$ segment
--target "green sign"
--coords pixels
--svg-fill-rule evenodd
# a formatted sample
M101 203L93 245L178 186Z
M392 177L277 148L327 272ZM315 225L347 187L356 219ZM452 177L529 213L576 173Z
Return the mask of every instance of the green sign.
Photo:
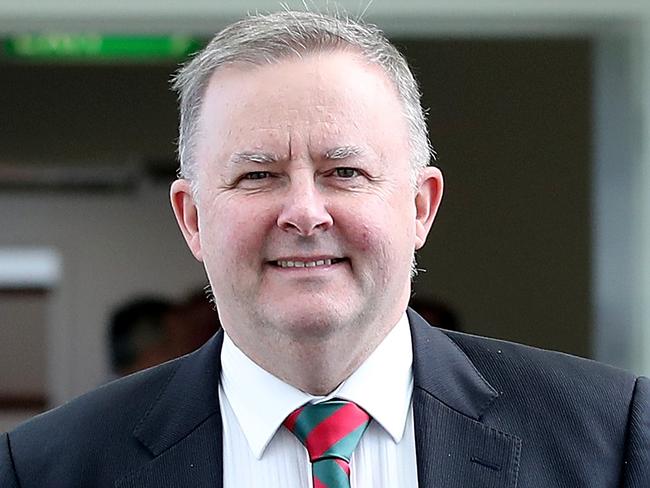
M54 34L50 35L20 35L4 40L4 50L7 56L17 58L43 60L78 60L82 61L121 60L145 61L168 60L179 60L201 48L202 44L198 39L184 36L133 36L78 34Z

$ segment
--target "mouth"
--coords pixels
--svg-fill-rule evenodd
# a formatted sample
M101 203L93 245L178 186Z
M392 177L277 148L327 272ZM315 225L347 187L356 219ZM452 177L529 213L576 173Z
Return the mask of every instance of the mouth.
M293 258L295 259L283 259L271 261L269 263L274 266L281 268L311 268L331 266L347 260L347 258L333 258L311 259Z

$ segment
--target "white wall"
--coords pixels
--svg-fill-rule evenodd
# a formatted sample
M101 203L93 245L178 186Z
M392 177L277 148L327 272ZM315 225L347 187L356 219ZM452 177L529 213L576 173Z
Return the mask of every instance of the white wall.
M633 90L617 127L621 138L604 138L594 147L597 178L594 199L604 202L626 195L613 206L594 204L594 220L601 222L595 237L594 295L597 300L596 323L599 337L598 357L606 359L610 338L619 335L619 341L614 347L627 351L620 365L650 374L650 291L650 102L650 3L646 0L463 0L449 1L413 0L409 1L375 0L366 16L393 34L440 35L587 34L597 40L602 63L621 63L622 82ZM125 197L105 196L86 204L56 197L35 197L28 205L9 195L0 195L2 228L18 229L19 236L0 235L0 245L25 243L73 249L64 252L65 277L54 302L54 322L79 338L79 343L65 343L59 337L57 357L51 357L53 388L57 393L56 400L92 386L78 380L85 355L105 355L97 336L98 322L110 306L134 292L145 290L154 275L170 294L198 282L201 274L179 241L156 247L165 226L173 225L170 215L163 215L162 192L158 203L135 205ZM278 2L258 1L252 2L201 0L168 3L148 0L78 2L71 0L5 0L0 3L0 33L40 30L164 31L211 32L249 10L277 9ZM615 100L622 87L614 79L597 85L596 110ZM171 270L165 266L167 251L186 255L183 265ZM605 135L611 122L603 111L595 121L596 134ZM56 229L49 229L45 209L55 208L61 221ZM91 382L99 382L105 373L98 368L90 372ZM359 1L340 2L352 13L358 11ZM620 190L610 183L622 174L627 181ZM137 266L137 278L119 279ZM632 231L619 239L621 226ZM98 298L97 287L106 292L106 298ZM87 219L96 212L102 219ZM625 257L616 265L617 254ZM602 69L596 71L596 76L604 76Z
M414 288L419 297L436 297L457 310L463 330L588 356L591 352L589 173L590 111L590 43L584 39L540 40L425 40L398 40L413 63L425 92L424 105L431 107L431 128L448 191L428 245L419 255L419 265L429 270L419 275ZM121 162L120 153L148 162L153 154L168 151L170 173L176 117L175 102L165 82L174 66L97 67L25 65L6 65L1 67L0 93L9 93L0 119L10 122L12 131L0 132L0 161L23 161L21 168L41 176L59 168L58 179L67 182L82 171L110 176L111 181L138 176L128 164L114 169L102 155L115 153L112 160ZM97 377L98 366L84 363L103 363L103 356L86 354L86 343L102 344L102 336L84 330L85 341L74 332L79 326L52 330L54 357L66 359L67 369L54 364L54 383L74 393L93 384L82 376L85 370ZM160 216L167 207L166 199L148 192L133 195L133 208L161 204ZM72 200L87 209L87 216L105 198L86 193L56 200ZM181 240L169 214L167 242ZM115 270L121 280L141 272L137 266L125 275L123 267ZM116 252L99 242L92 254ZM47 172L37 163L49 161L51 154L57 158ZM113 282L113 269L106 267L102 280ZM129 204L126 195L112 195L109 200ZM83 322L82 327L105 327L105 322ZM56 212L50 226L62 226ZM91 281L85 279L73 285L86 288ZM25 193L28 209L36 197ZM108 289L96 289L93 299L102 301L99 294ZM84 259L84 269L90 269L90 257ZM51 230L40 228L39 234L50 235ZM143 202L150 193L156 202ZM90 231L80 227L83 236Z
M594 214L594 312L597 325L595 337L595 355L601 360L622 366L646 371L650 369L647 350L650 345L647 335L650 316L645 308L650 292L647 281L648 269L648 229L650 184L648 173L648 110L642 106L650 100L647 94L649 89L643 70L647 70L650 46L640 50L648 42L642 38L649 32L647 28L620 32L612 31L598 40L594 68L595 129L593 210Z
M51 295L49 333L48 384L51 401L56 404L100 384L108 377L105 332L110 311L121 302L141 293L160 292L179 298L191 288L204 285L205 279L200 264L194 261L175 226L167 196L167 186L146 187L136 194L84 194L0 192L0 247L40 246L58 251L62 258L62 279Z
M415 33L460 33L464 35L490 32L500 35L505 33L558 32L574 32L579 29L598 30L609 22L619 20L637 20L650 12L650 3L645 0L433 0L343 0L336 3L353 15L367 10L366 18L379 24L392 34ZM277 10L282 2L278 0L194 0L163 2L156 0L96 0L85 2L74 0L3 0L0 4L0 32L16 32L45 28L50 31L65 30L125 32L134 31L165 32L169 30L198 33L214 32L231 20L239 18L250 11ZM303 0L290 0L283 2L294 8L303 8ZM319 6L335 4L330 0L314 0L306 3Z

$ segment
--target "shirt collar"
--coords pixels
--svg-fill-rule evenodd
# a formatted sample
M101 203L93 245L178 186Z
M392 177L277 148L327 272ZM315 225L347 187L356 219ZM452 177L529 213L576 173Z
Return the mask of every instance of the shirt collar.
M225 333L221 356L222 367L221 386L253 453L257 459L261 458L267 446L286 417L296 409L308 402L317 403L334 397L353 401L369 413L397 443L402 439L413 389L411 336L407 318L405 314L379 345L351 376L326 397L319 397L308 394L286 383L260 367L244 354Z

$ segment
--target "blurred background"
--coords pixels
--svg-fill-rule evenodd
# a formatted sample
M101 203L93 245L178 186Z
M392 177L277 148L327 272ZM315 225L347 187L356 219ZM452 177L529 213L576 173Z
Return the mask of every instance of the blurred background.
M413 296L439 325L593 358L640 373L650 374L650 119L650 2L639 0L472 0L375 0L363 17L381 26L407 56L421 84L433 143L447 183L443 204L425 249L420 252ZM185 246L168 203L168 187L175 175L176 102L168 83L177 66L216 31L250 11L279 9L277 2L189 0L163 3L150 0L74 2L66 0L0 0L0 431L117 376L194 349L218 327L218 318L204 297L205 275ZM368 2L339 2L352 16L363 11Z

